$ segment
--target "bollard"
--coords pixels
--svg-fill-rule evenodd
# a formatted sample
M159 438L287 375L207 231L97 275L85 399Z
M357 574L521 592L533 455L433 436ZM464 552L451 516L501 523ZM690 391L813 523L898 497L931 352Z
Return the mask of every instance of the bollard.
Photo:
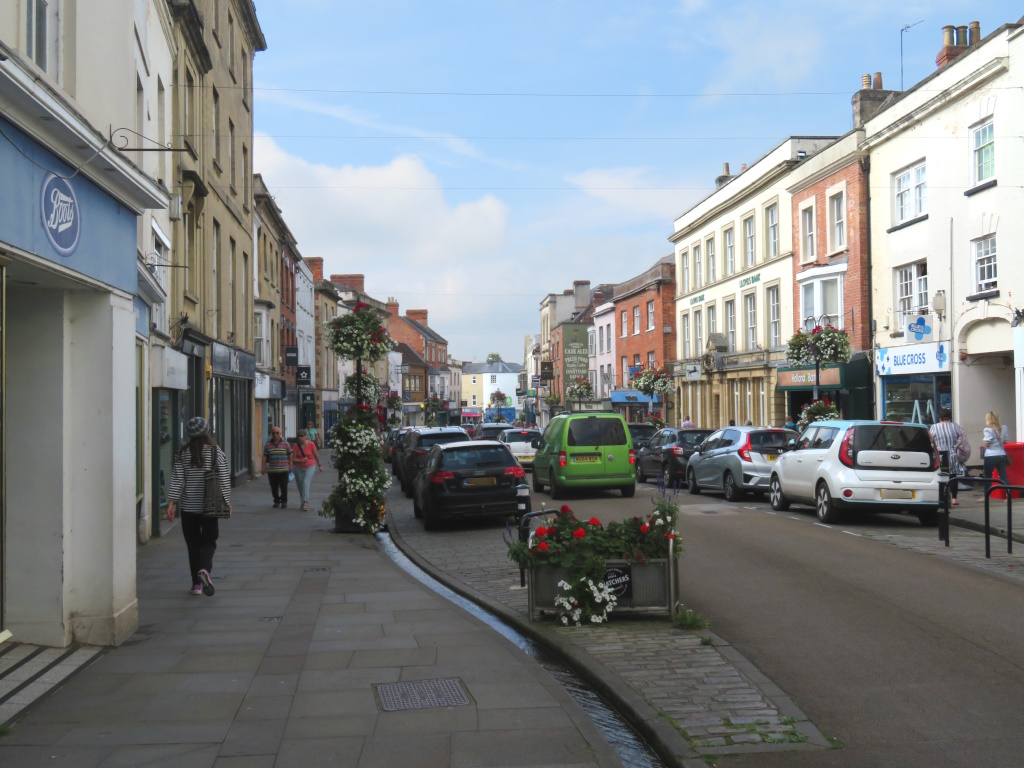
M943 472L939 473L940 504L939 521L939 539L944 541L946 547L950 547L949 536L949 521L950 513L949 496L950 474Z

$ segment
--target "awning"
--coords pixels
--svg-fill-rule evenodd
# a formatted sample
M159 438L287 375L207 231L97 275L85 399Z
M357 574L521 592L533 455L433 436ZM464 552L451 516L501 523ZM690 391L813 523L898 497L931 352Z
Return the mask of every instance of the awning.
M611 391L610 396L612 404L646 404L652 402L652 397L644 394L638 391ZM658 404L660 401L656 393L653 397L653 403Z

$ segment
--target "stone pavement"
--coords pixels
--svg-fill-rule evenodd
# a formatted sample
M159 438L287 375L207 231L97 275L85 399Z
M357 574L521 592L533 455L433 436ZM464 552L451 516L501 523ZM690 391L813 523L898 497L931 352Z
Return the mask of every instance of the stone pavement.
M140 630L120 648L108 650L0 731L0 764L7 768L66 765L84 768L147 765L181 768L371 766L613 766L622 765L593 722L546 670L493 630L412 578L385 556L374 538L332 534L332 522L299 510L293 489L290 509L272 509L265 479L234 490L234 518L222 523L214 574L215 596L189 596L186 552L177 523L137 552ZM439 693L465 697L466 703L385 712L387 702L431 704L427 690L388 691L377 686L402 682L420 686L439 679L456 681ZM325 472L314 480L314 508L330 489L332 475Z

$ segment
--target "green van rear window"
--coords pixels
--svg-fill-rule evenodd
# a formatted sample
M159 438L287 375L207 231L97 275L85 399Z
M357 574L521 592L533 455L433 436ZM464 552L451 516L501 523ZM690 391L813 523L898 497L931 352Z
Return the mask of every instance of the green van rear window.
M627 444L626 431L622 421L616 418L598 417L590 417L583 419L576 419L569 422L567 441L567 446L584 446L623 445Z

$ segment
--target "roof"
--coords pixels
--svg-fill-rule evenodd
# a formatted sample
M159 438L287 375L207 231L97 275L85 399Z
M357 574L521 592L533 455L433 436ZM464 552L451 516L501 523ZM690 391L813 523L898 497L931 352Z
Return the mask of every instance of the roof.
M449 342L426 325L421 323L406 316L402 316L401 319L408 323L429 340L437 343L446 344Z
M401 352L403 363L413 364L425 367L427 366L426 361L406 343L400 342L396 346L395 350Z
M507 363L503 361L488 363L464 363L463 370L463 374L475 374L486 373L490 374L507 373L512 373L517 374L525 370L524 366L513 363Z

